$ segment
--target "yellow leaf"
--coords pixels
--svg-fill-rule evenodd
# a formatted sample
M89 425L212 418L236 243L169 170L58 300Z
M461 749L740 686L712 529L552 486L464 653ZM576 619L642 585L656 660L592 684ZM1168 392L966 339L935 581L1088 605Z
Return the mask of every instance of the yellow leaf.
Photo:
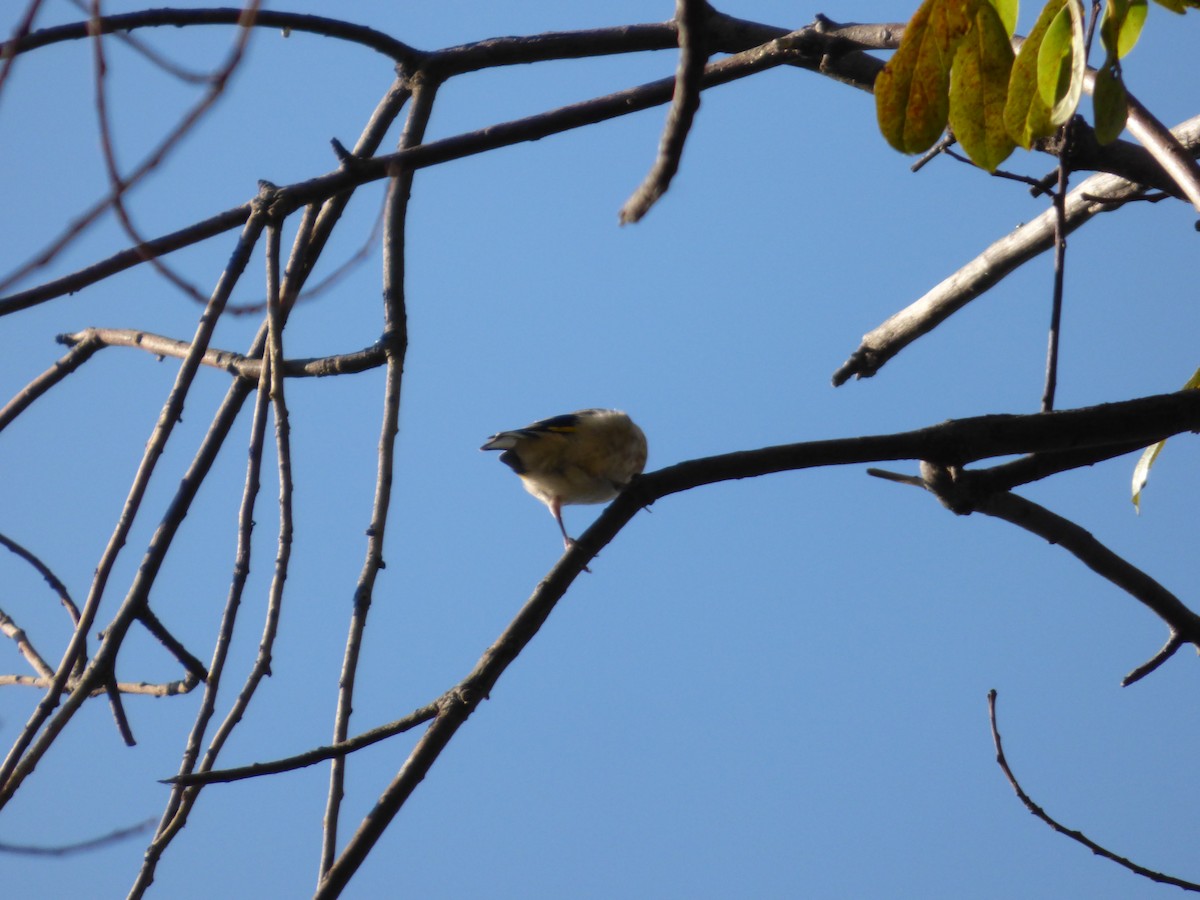
M991 173L1011 154L1015 144L1005 128L1004 115L1010 76L1014 57L1004 23L990 3L981 3L975 13L974 26L960 43L954 59L949 92L949 122L959 143L973 162Z
M925 0L907 25L900 46L876 79L875 90L878 122L883 135L894 148L906 153L922 152L932 146L944 130L948 120L949 106L948 96L950 71L956 48L971 24L968 9L973 10L983 0Z

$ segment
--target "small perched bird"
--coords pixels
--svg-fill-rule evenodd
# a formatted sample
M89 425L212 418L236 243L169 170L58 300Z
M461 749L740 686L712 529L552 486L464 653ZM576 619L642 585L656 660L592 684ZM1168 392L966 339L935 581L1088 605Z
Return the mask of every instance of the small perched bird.
M566 531L561 514L562 505L603 503L615 497L633 477L643 471L647 457L647 443L643 432L623 411L604 409L586 409L535 422L523 428L501 432L490 437L480 450L504 450L499 459L519 475L527 491L546 504L559 525L567 549L573 542Z

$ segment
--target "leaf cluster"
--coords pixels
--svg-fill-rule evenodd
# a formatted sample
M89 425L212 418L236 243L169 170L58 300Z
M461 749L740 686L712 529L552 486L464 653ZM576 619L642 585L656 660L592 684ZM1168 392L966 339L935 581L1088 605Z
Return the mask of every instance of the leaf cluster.
M1018 0L925 0L907 25L898 50L876 78L875 89L878 123L889 144L906 154L928 151L948 126L973 163L992 172L1019 146L1028 150L1036 140L1050 136L1076 113L1087 79L1088 47L1083 0L1048 0L1028 37L1014 42ZM1125 126L1128 104L1119 62L1135 46L1146 18L1147 0L1106 0L1099 31L1106 58L1093 76L1094 126L1101 143L1114 141ZM1173 12L1182 13L1189 7L1200 7L1200 0L1155 0Z

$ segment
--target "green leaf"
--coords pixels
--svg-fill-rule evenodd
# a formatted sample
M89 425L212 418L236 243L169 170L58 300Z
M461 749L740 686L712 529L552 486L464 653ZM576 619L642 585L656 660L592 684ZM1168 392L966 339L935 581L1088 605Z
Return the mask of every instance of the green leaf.
M1140 36L1147 12L1147 0L1107 0L1100 28L1101 38L1109 60L1123 58L1132 50Z
M979 0L925 0L907 25L899 47L876 79L875 90L878 122L883 135L894 148L906 153L921 152L931 147L945 129L949 108L948 93L950 70L957 45L971 24L966 10L979 4Z
M1160 453L1165 446L1165 440L1146 448L1143 452L1134 470L1132 480L1132 500L1136 511L1140 514L1140 496L1148 481L1149 471ZM1198 369L1183 386L1183 390L1200 388L1200 369Z
M1019 5L1019 0L990 0L991 4L994 8L1004 26L1007 35L1010 39L1015 32Z
M1155 0L1160 5L1175 13L1181 14L1185 13L1188 7L1196 8L1200 8L1200 0Z
M1055 16L1048 26L1038 54L1037 72L1038 92L1043 103L1050 108L1049 118L1052 125L1061 125L1073 115L1082 94L1086 59L1082 6L1080 0L1067 0L1065 6Z
M1010 155L1015 145L1005 126L1004 113L1009 81L1014 58L1006 27L991 3L980 3L975 12L974 25L960 43L954 59L949 90L949 122L961 146L974 163L992 173Z
M1093 93L1094 129L1097 140L1102 144L1107 144L1117 139L1124 129L1128 113L1127 95L1121 79L1112 66L1104 66L1096 74Z
M1004 114L1004 120L1008 133L1019 146L1029 149L1033 141L1053 133L1055 126L1051 124L1049 115L1050 107L1041 100L1038 90L1037 73L1039 54L1046 31L1067 0L1050 0L1043 9L1033 29L1023 43L1013 64Z

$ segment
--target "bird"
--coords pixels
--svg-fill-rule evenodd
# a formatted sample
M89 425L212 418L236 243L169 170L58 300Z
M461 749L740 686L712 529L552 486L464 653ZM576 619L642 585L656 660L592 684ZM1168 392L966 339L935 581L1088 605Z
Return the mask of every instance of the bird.
M619 410L592 408L540 420L522 428L500 432L489 437L480 450L502 450L499 460L511 468L521 479L527 491L546 505L559 526L566 550L574 544L564 525L561 512L562 505L603 503L613 498L644 470L648 450L645 435L626 413Z

